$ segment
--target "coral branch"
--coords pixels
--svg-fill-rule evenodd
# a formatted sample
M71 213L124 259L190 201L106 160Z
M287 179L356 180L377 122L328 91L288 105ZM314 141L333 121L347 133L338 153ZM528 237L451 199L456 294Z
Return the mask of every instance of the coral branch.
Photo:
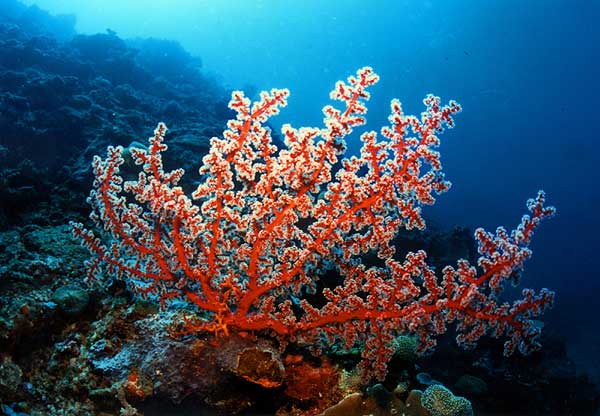
M435 203L435 196L449 190L440 161L438 134L454 126L453 116L462 110L454 100L443 106L439 98L429 94L424 101L426 109L419 117L404 114L399 100L391 101L390 125L381 129L381 140L375 131L363 132L360 156L340 159L346 148L344 138L365 122L368 89L380 79L368 66L344 82L339 81L329 96L343 105L324 107L324 128L294 128L286 123L282 129L286 147L278 150L265 123L288 103L289 90L275 89L263 93L255 104L238 91L233 92L229 107L237 113L221 138L214 138L198 172L204 179L189 199L178 185L184 171L164 172L162 160L166 127L160 122L146 149L130 149L131 156L141 170L136 181L124 181L120 175L124 148L109 147L106 159L94 157L94 188L89 197L94 222L105 230L105 244L80 224L73 224L73 233L94 256L89 263L89 279L100 280L105 273L125 280L133 292L168 304L175 300L186 302L198 312L185 318L186 332L207 332L226 336L233 331L262 331L320 350L336 343L345 348L362 346L364 377L384 378L398 334L417 333L422 351L435 346L435 336L445 332L448 323L457 322L458 343L469 348L483 335L506 336L505 353L528 352L538 347L539 330L531 321L553 303L553 293L544 288L537 294L526 288L522 299L511 304L497 302L505 282L517 283L523 264L532 255L528 247L538 223L554 214L554 207L546 207L543 191L526 204L530 212L510 234L500 226L494 235L479 228L475 233L480 256L476 268L464 260L444 268L439 278L426 261L426 252L408 253L403 261L395 260L392 240L400 229L425 228L421 207ZM344 280L336 287L324 286L320 308L309 302L306 295L315 293L317 279L328 270L336 270ZM361 260L366 253L376 253L382 265L367 267Z

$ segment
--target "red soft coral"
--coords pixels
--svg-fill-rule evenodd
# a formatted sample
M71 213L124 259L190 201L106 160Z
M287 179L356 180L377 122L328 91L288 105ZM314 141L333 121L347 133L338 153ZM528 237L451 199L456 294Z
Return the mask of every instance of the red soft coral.
M265 122L287 104L288 91L276 89L261 94L261 99L253 104L240 91L233 92L230 106L237 114L221 138L214 138L199 170L204 180L189 199L178 185L184 171L164 172L161 155L166 149L164 124L159 124L146 149L131 149L131 156L142 169L137 180L125 182L118 172L124 162L122 147L109 147L107 159L94 158L95 183L89 199L93 209L92 219L110 235L108 246L80 224L74 224L74 233L95 255L89 265L90 277L95 280L105 267L110 274L125 279L134 292L158 298L163 303L179 298L199 309L196 316L187 320L187 330L228 334L232 331L269 331L284 341L292 340L318 349L335 344L348 348L361 344L364 374L382 379L394 350L395 337L406 332L419 334L421 351L435 346L434 336L445 332L447 322L458 321L459 343L470 346L488 331L495 336L508 335L505 352L510 353L517 347L524 353L537 346L539 331L530 321L552 303L553 294L544 288L537 296L525 289L524 299L511 305L496 301L504 280L514 280L531 253L527 247L538 222L554 214L554 208L544 207L543 191L527 205L531 212L510 235L500 227L494 236L478 228L475 234L481 256L477 268L460 259L456 268L447 266L439 278L427 264L425 252L409 253L403 261L394 260L391 241L400 228L425 228L420 206L435 203L434 195L447 191L450 185L441 171L438 134L454 125L453 117L461 108L454 100L443 106L437 96L425 97L426 111L418 117L404 115L399 100L391 101L390 126L382 128L383 141L372 131L363 134L361 156L338 160L345 150L344 137L365 122L367 91L379 78L368 66L344 82L338 82L330 97L343 103L344 108L324 107L324 128L295 128L283 125L284 149L275 148ZM317 277L326 269L336 269L344 280L338 287L322 290L322 307L311 305L304 295L315 291ZM383 259L380 267L367 267L360 259L370 251ZM340 161L342 167L334 174L334 165Z

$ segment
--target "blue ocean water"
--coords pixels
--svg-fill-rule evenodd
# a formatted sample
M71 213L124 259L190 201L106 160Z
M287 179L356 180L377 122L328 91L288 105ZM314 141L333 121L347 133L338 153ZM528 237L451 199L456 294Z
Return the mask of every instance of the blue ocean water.
M532 243L533 258L527 263L521 286L538 289L546 287L556 291L556 305L544 315L545 330L561 333L577 366L600 381L600 325L598 321L600 293L599 251L600 215L598 104L600 64L600 2L596 0L509 0L475 1L413 0L277 1L111 0L27 0L24 4L35 5L54 14L75 14L78 33L92 34L112 30L122 38L147 37L173 39L202 60L202 70L228 88L258 91L274 87L291 89L291 99L274 124L289 122L296 126L319 126L332 84L363 66L372 66L382 79L372 90L367 128L377 130L386 123L391 98L400 98L407 113L418 114L423 108L421 100L429 93L458 101L464 109L456 118L456 128L441 137L442 164L453 188L424 212L433 223L445 228L457 225L494 229L501 224L512 230L525 210L525 201L544 188L550 204L557 207L558 215L541 226ZM348 141L351 153L359 151L358 135Z

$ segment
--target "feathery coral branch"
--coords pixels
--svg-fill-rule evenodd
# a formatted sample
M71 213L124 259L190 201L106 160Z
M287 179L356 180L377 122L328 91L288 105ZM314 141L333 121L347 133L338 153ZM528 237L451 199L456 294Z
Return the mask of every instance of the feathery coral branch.
M200 173L204 179L189 199L178 185L184 170L164 171L161 154L167 150L165 125L160 122L146 149L131 149L131 157L141 168L137 181L124 181L120 175L124 148L109 147L106 159L94 157L94 188L88 200L93 210L91 217L106 233L107 245L80 224L73 224L73 232L94 255L88 266L91 279L98 279L105 271L127 281L132 291L165 303L178 299L192 304L199 312L186 320L187 330L227 335L233 331L269 331L283 341L292 339L317 350L336 343L347 348L362 345L364 376L382 379L394 350L395 337L406 332L419 335L421 351L434 347L435 336L445 332L448 323L457 322L459 344L470 347L484 334L509 337L504 349L508 355L518 348L524 354L538 347L539 329L530 321L553 303L553 293L544 288L536 295L530 289L523 290L523 299L511 304L497 302L505 281L516 284L525 260L531 256L528 243L540 222L554 214L554 207L546 207L543 191L527 203L530 212L510 234L500 226L494 235L478 228L475 233L480 255L476 268L464 260L444 268L439 278L426 262L426 252L409 253L403 261L395 260L391 241L400 229L425 228L421 207L435 203L435 195L448 191L450 184L444 177L438 151L440 132L454 126L453 116L462 109L454 100L443 106L439 98L429 94L423 101L427 109L418 117L404 114L399 100L391 101L390 125L381 129L381 140L373 130L362 134L361 156L340 159L345 150L344 138L366 121L368 90L380 78L368 66L336 85L330 96L343 107L325 106L323 128L282 126L285 148L277 149L265 122L287 104L289 91L281 88L262 93L259 102L253 103L239 91L233 92L230 107L238 116L229 122L222 138L212 138L209 153L203 157ZM322 290L322 306L311 305L305 295L316 291L316 280L326 269L335 269L344 279L339 286ZM367 267L361 257L370 252L378 254L382 265ZM333 171L339 160L342 168Z

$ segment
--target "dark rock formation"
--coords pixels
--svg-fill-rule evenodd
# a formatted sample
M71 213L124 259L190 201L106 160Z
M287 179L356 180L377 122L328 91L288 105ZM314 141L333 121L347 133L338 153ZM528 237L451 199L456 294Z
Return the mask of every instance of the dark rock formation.
M65 206L75 216L86 212L83 202L91 181L90 164L93 154L104 154L108 144L126 146L135 141L145 143L159 121L165 122L170 129L167 142L170 148L165 161L167 169L183 167L187 172L183 185L192 187L201 158L206 152L210 138L221 134L231 114L227 108L228 94L213 81L200 73L200 60L190 55L176 42L156 39L123 40L113 32L93 35L75 35L72 17L53 17L35 7L26 7L14 0L6 0L0 7L0 129L0 227L13 223L57 224L64 221Z

